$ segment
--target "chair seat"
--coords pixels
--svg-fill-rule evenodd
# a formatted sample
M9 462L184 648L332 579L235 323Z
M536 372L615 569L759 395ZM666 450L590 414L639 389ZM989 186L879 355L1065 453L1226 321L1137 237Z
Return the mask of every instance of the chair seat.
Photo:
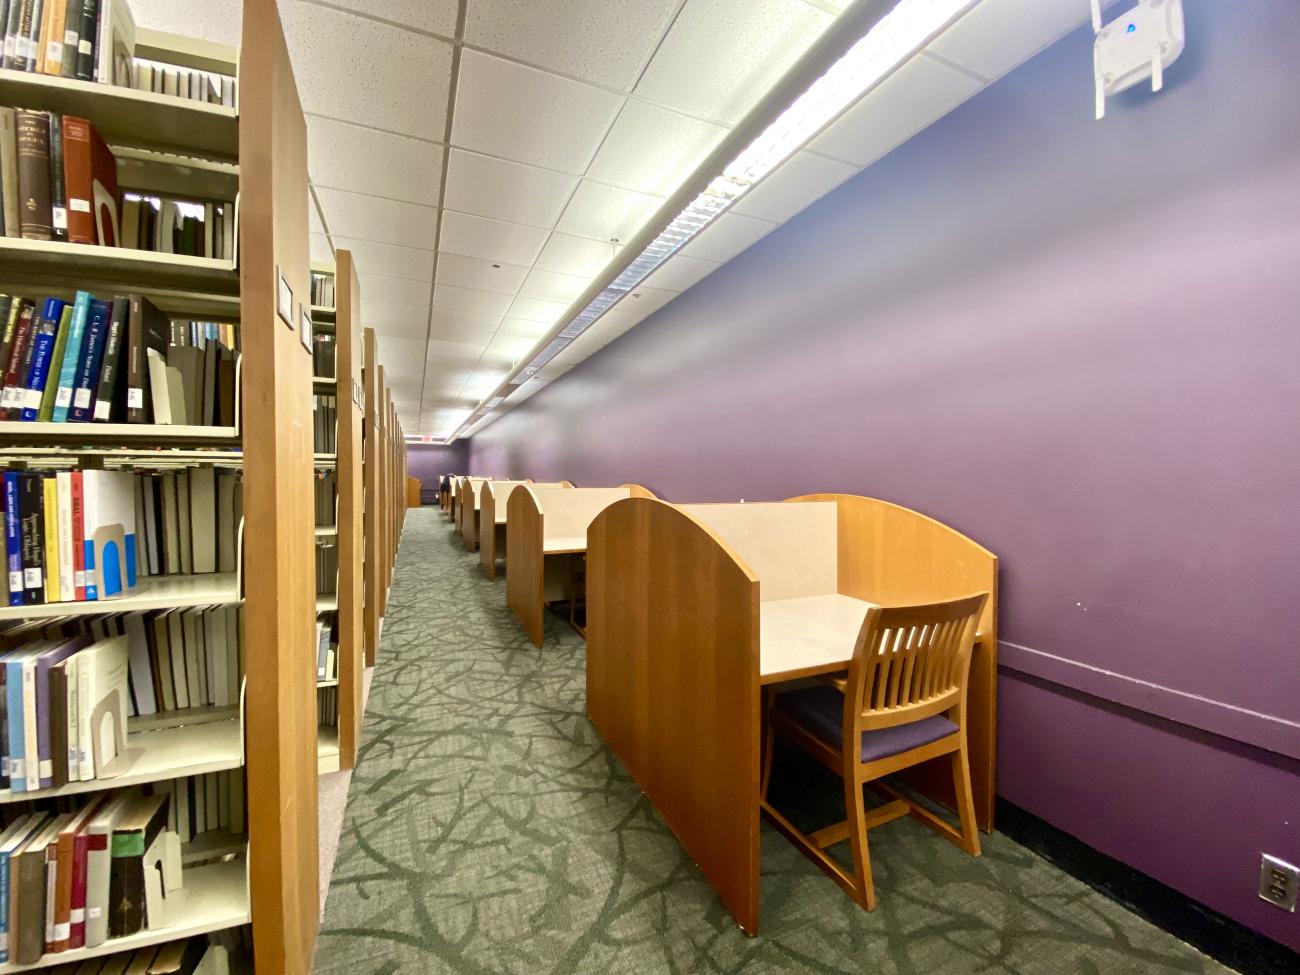
M824 684L777 695L776 708L826 743L842 749L844 695L834 688ZM917 721L862 733L860 760L865 763L889 757L936 741L958 731L958 726L940 714Z

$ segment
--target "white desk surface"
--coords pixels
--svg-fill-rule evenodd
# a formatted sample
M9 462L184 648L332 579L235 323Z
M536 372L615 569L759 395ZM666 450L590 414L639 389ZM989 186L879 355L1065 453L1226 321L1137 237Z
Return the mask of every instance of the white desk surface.
M585 552L587 548L587 540L586 535L545 539L543 553L548 554L560 554Z
M762 683L772 683L804 676L846 669L852 657L865 614L874 604L840 594L824 595L760 602L760 679Z

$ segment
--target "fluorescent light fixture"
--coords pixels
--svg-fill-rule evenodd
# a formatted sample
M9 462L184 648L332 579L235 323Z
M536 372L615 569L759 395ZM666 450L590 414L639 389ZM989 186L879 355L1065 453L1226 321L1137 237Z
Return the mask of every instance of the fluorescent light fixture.
M900 0L892 10L874 23L870 30L769 124L634 258L616 278L585 305L553 340L535 354L513 380L505 395L531 378L577 337L639 285L644 279L810 140L840 114L981 0ZM472 413L473 420L479 421L505 397L498 395Z

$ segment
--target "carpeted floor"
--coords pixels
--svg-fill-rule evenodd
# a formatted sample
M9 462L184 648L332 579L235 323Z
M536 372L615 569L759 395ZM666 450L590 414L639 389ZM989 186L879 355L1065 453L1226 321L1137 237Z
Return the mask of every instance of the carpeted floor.
M544 649L533 650L506 607L504 580L489 583L436 508L423 508L408 516L325 913L315 970L323 975L389 975L403 973L744 973L1081 973L1222 972L1221 966L1092 891L999 834L984 838L984 857L971 859L909 819L872 832L872 855L880 907L867 915L770 828L763 828L762 935L746 938L584 717L584 642L559 619L549 619ZM779 763L774 788L805 817L840 818L837 781L796 760Z

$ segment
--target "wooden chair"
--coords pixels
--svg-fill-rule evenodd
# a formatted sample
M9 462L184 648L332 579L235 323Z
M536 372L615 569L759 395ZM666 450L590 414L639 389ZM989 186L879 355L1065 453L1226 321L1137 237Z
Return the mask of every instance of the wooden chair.
M868 609L847 676L825 678L816 685L768 696L761 785L761 807L776 827L869 912L876 904L868 849L867 830L910 814L973 856L980 853L968 762L965 717L967 679L976 627L989 594L985 593L929 605ZM806 836L767 802L775 734L780 733L843 778L847 819ZM961 830L925 808L877 780L904 769L945 755L950 757ZM852 872L847 871L825 851L829 846L847 839L851 842ZM867 809L862 788L869 783L894 799L879 808ZM858 747L843 748L844 741Z

